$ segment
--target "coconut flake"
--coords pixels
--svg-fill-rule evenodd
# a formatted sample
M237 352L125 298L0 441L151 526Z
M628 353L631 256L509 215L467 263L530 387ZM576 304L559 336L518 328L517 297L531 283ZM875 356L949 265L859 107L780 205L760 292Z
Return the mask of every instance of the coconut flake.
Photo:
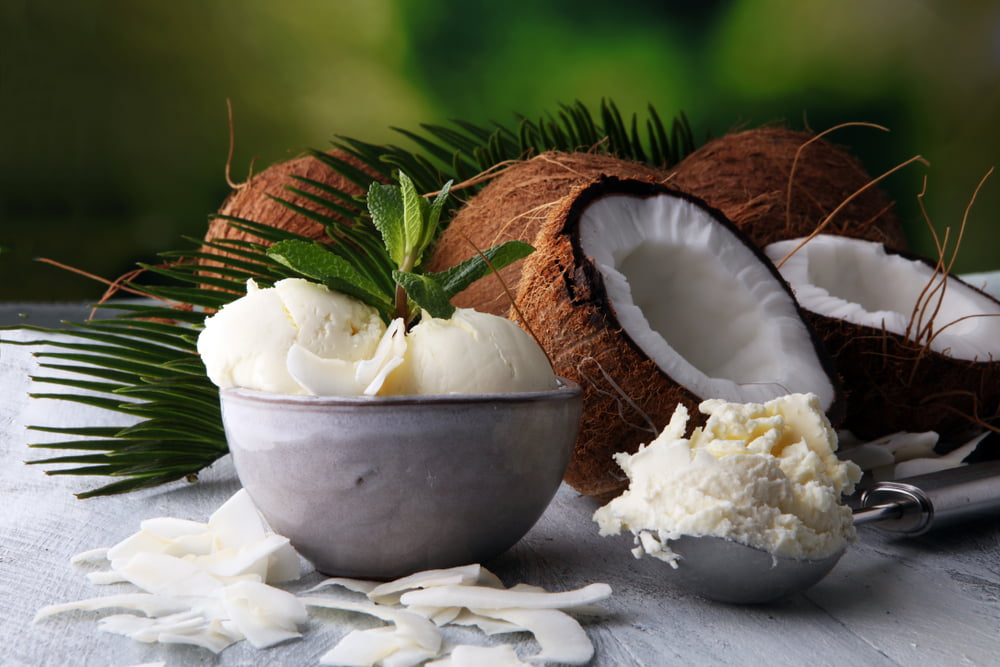
M358 362L355 373L357 382L364 387L363 395L377 395L389 374L403 363L408 341L405 334L405 321L401 318L396 318L390 323L378 345L372 359Z
M103 560L107 560L108 556L107 556L109 549L105 547L106 548L97 548L81 552L71 557L70 563L75 565L83 563Z
M484 568L477 564L473 564L445 569L436 569L419 572L379 585L368 592L368 597L374 601L383 602L398 602L398 593L409 590L456 584L465 584L469 585L479 583Z
M454 647L449 655L445 658L426 663L426 667L530 667L530 663L526 663L520 660L512 647L508 645L485 646L459 645Z
M290 545L288 538L275 534L269 534L263 539L236 549L226 549L202 556L198 556L193 559L194 563L214 575L222 577L236 577L246 575L253 575L258 577L262 580L266 580L271 563L271 557Z
M872 471L873 479L880 481L904 479L915 476L922 475L967 465L963 460L973 453L980 442L988 436L989 431L974 438L963 445L941 456L917 457L899 461L893 465L877 468Z
M126 561L133 556L139 553L165 553L170 549L171 541L146 531L141 530L124 539L112 547L106 550L106 558L113 563Z
M541 646L541 651L528 659L534 661L548 661L575 665L588 663L594 655L593 646L580 624L565 612L555 609L547 609L535 608L531 609L520 608L516 609L506 609L472 610L476 613L500 619L523 627L530 631Z
M161 642L163 637L171 637L171 643L184 643L202 646L216 652L242 638L218 632L209 620L196 611L190 610L171 615L155 618L140 617L129 614L119 614L106 617L97 622L100 631L123 635L144 643Z
M393 628L384 627L365 630L353 630L343 637L340 642L320 658L320 664L350 667L373 667L378 664L384 667L412 667L436 656L437 652L421 647L410 638Z
M136 610L149 616L161 616L176 613L190 608L188 603L169 596L146 593L126 593L85 599L76 601L49 605L42 607L36 614L34 618L35 622L52 615L72 611L95 611L112 608L120 608Z
M556 593L544 592L520 592L507 589L495 589L477 586L457 585L447 585L404 593L401 598L401 603L405 605L426 605L442 607L456 606L480 609L564 609L591 604L609 598L612 589L607 584L595 583L576 590Z
M220 591L224 586L223 582L208 572L189 561L169 555L153 553L138 553L116 569L128 580L141 589L156 594L199 597L212 595Z
M474 626L480 629L484 634L488 636L518 632L525 632L526 628L512 623L508 621L482 615L467 609L463 609L451 622L453 625Z
M333 586L338 586L353 592L365 594L366 595L379 586L379 582L351 578L339 577L332 577L324 580L303 592L306 594L311 593Z
M150 643L155 642L161 634L196 634L208 629L208 620L203 616L191 610L163 617L155 618L140 617L128 614L120 614L104 618L99 621L99 627L103 631L125 634L139 641Z
M150 618L126 614L119 614L106 617L97 622L100 631L124 635L141 642L180 643L203 647L217 653L233 643L242 640L243 636L236 631L230 631L211 619L206 617L198 610L189 609L181 612Z
M932 457L939 437L935 431L917 433L907 432L898 432L865 442L852 442L853 436L846 433L840 437L843 458L849 459L866 471L893 465L899 462L917 458Z
M88 573L86 576L91 583L98 585L107 585L119 583L124 583L128 581L121 573L111 570L106 571L100 571Z
M298 580L302 575L302 562L298 554L289 542L268 556L267 574L264 582L271 584L288 582Z
M265 648L287 640L301 636L297 629L298 625L305 623L307 619L306 606L294 595L285 591L260 583L245 581L228 586L222 593L222 600L229 618L233 624L255 648Z
M841 442L848 444L842 456L854 462L865 471L876 481L897 480L965 465L964 460L975 451L981 441L988 436L989 432L982 433L944 455L937 454L935 450L939 438L937 433L931 431L918 433L904 432L893 433L871 441L861 442L848 432L842 433Z
M142 521L141 530L107 550L93 550L77 556L73 561L94 560L103 555L111 564L110 571L91 572L87 578L96 583L128 582L141 589L142 593L115 595L50 606L39 611L36 620L52 614L75 610L96 610L118 607L144 613L146 617L120 613L100 620L99 629L129 636L137 641L192 644L217 652L234 642L247 638L254 646L263 647L300 636L297 626L306 620L305 607L294 595L262 583L268 580L285 580L299 577L299 559L287 539L270 532L245 492L240 490L225 503L204 523L164 517Z
M265 539L269 531L267 527L245 489L240 489L211 515L207 524L208 528L215 536L221 548L238 548Z
M432 622L420 615L404 610L397 609L369 602L346 601L341 599L327 596L306 596L298 598L306 605L367 614L395 624L399 632L413 640L418 646L435 652L439 650L442 640L440 632Z
M398 650L404 645L412 643L402 639L393 628L381 627L368 630L352 630L346 635L330 650L320 658L320 663L326 665L367 666L375 665Z
M287 351L286 364L289 375L309 393L317 395L339 396L360 394L364 386L359 384L355 377L356 362L343 359L323 358L298 343L293 343Z
M407 607L408 610L424 617L431 621L439 627L452 623L463 611L462 607L429 607L411 605Z
M324 358L300 344L293 342L287 353L286 364L289 375L312 395L376 395L390 373L403 363L407 344L404 321L398 317L388 326L370 359L356 361L336 358Z
M200 631L180 634L174 633L160 633L156 638L157 643L170 644L181 644L197 646L210 650L214 653L218 653L234 643L244 638L224 632L220 632L218 626L211 625Z

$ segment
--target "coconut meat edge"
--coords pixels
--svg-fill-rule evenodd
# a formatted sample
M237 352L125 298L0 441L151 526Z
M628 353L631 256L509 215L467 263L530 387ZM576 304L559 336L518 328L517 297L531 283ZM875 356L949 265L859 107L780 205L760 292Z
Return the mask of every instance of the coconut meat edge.
M672 379L702 398L718 398L741 402L763 402L788 393L816 393L825 409L830 408L836 392L820 361L813 341L799 315L793 298L758 255L740 238L701 207L686 199L665 194L651 197L608 195L589 205L581 215L579 229L581 247L600 272L618 322L638 347Z
M941 286L941 277L928 263L887 252L881 243L831 235L817 235L796 251L804 239L796 239L774 243L765 248L765 252L776 264L786 257L779 270L792 287L802 307L825 316L891 332L902 336L908 334L920 344L929 341L931 350L956 358L983 361L1000 359L1000 304L956 280L950 279ZM929 334L918 335L916 331L923 331L930 322Z

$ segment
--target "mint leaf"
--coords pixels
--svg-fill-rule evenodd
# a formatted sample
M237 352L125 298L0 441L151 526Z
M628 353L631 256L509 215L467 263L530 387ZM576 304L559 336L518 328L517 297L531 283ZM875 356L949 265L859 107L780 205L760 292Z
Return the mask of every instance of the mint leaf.
M357 298L376 308L385 322L400 316L409 322L419 307L434 317L450 318L456 309L450 303L451 298L477 280L530 254L534 249L527 242L511 241L484 251L456 266L435 274L424 274L418 268L422 255L435 238L452 183L448 181L432 200L419 194L412 180L404 172L399 172L399 185L371 184L366 200L372 224L363 219L354 224L337 227L332 244L322 244L299 239L280 240L267 250L268 256L300 275Z
M416 265L424 249L421 245L425 237L426 222L429 206L427 200L418 193L411 179L405 173L399 172L399 178L403 212L403 238L405 250L403 262L397 262L401 270L407 271Z
M444 271L429 275L439 284L449 299L459 293L478 280L490 274L494 270L499 270L532 253L535 249L530 244L520 241L509 241L486 250Z
M451 317L456 309L451 305L450 298L439 283L432 276L407 272L397 270L393 272L393 276L397 283L403 287L410 299L433 317L446 319Z
M419 254L422 255L424 251L432 242L436 236L443 208L449 195L451 186L453 181L449 179L442 187L439 193L430 204L423 232L423 236L420 241Z
M397 186L383 184L374 182L369 189L367 197L367 206L374 225L382 237L386 249L393 262L398 266L402 264L407 252L404 228L404 207L401 189Z
M295 240L286 240L274 244L266 251L269 257L298 273L324 284L331 289L343 292L355 297L377 309L385 319L393 306L373 280L358 269L348 261L317 243Z

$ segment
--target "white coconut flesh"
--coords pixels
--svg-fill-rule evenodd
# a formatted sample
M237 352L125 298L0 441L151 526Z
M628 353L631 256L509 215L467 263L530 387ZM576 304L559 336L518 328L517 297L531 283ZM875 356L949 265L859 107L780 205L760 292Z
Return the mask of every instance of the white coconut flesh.
M1000 359L1000 304L957 280L949 278L941 287L942 276L928 263L887 252L882 244L868 241L831 235L818 235L797 250L803 239L778 242L765 247L765 253L777 263L787 256L779 270L792 287L802 307L818 314L905 336L920 344L929 344L931 350L959 359L984 361Z
M684 198L666 194L647 197L609 194L584 209L579 222L579 238L582 251L591 258L604 279L607 295L620 325L645 355L655 362L670 378L699 397L745 402L762 402L790 393L815 393L826 410L835 400L835 388L818 357L815 344L800 316L794 300L768 263L742 238L700 206Z

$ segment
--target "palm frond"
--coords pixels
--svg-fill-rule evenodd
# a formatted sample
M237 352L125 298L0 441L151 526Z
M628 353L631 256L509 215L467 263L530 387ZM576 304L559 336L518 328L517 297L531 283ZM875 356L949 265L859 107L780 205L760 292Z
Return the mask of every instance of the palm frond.
M195 260L206 255L201 251L162 253L169 260L163 265L141 265L149 272L169 281L169 285L126 284L149 297L150 301L97 304L97 310L117 309L113 316L63 324L65 328L17 327L38 333L36 340L0 342L38 347L39 370L31 379L37 385L54 387L51 391L33 391L32 398L67 401L121 415L122 426L62 428L30 425L31 430L62 435L69 438L36 444L30 447L82 453L31 460L31 464L48 466L47 474L123 478L76 495L81 498L133 491L183 479L194 480L198 472L228 453L215 386L209 380L196 349L197 335L208 310L223 305L243 291L247 278L277 280L290 274L265 256L262 246L242 248L253 261L237 261L222 267L204 265ZM302 238L265 230L267 237ZM235 223L256 229L255 222ZM220 276L211 279L206 272Z
M121 415L130 423L119 426L79 427L30 426L32 430L63 438L30 447L80 453L33 460L29 463L57 467L46 472L53 475L97 475L116 480L77 495L81 498L132 491L190 478L228 452L217 395L196 350L197 336L206 315L242 294L249 278L265 285L295 274L265 254L270 243L304 238L254 220L215 216L265 242L188 239L194 247L161 253L162 264L139 264L145 275L158 277L156 282L142 281L142 274L123 285L148 299L136 302L111 302L94 305L97 313L117 312L59 328L26 327L40 335L30 342L4 340L0 343L38 346L39 372L32 381L53 387L53 391L32 393L33 397L75 402ZM584 103L563 104L535 119L515 114L512 122L481 125L454 118L447 124L424 124L417 130L392 128L416 148L412 149L336 135L332 145L387 181L399 170L406 172L419 192L437 192L450 180L459 184L502 162L521 159L550 150L603 152L661 167L674 165L696 148L690 125L683 113L668 127L650 104L645 117L623 116L612 100L603 100L596 115ZM325 225L329 235L328 247L357 258L374 276L385 270L361 202L349 193L312 179L297 179L313 191L291 186L289 191L319 207L315 211L278 199L285 205ZM369 172L334 154L315 149L309 153L365 192L372 181ZM452 198L446 204L441 219L445 225L459 203ZM474 193L480 185L473 185L465 192Z

